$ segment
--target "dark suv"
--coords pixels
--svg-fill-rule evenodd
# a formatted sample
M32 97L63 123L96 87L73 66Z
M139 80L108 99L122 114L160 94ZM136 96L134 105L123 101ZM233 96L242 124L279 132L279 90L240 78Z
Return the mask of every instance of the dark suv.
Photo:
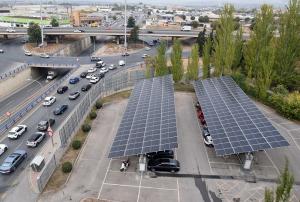
M48 120L43 120L39 122L37 128L39 131L43 131L47 130L47 129L49 125L49 122L51 127L55 122L55 119L50 119Z
M68 105L62 105L58 107L53 111L54 115L60 115L64 113L66 111L68 107Z
M178 172L180 169L180 165L179 161L172 159L166 158L162 158L160 159L153 159L149 160L147 168L152 171L159 171L174 172Z
M166 151L162 151L154 152L146 154L146 156L150 159L155 159L164 158L168 158L173 159L174 157L174 151L172 150L164 150Z
M82 86L81 90L83 91L87 91L91 88L91 84L87 84L83 86Z

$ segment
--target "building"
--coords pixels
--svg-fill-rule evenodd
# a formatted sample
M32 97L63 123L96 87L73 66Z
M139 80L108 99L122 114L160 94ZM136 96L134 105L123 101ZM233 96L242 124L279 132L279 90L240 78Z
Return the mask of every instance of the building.
M91 26L96 27L100 25L101 23L101 17L97 15L83 13L80 11L73 11L71 15L71 19L70 20L73 26L77 27L80 26Z

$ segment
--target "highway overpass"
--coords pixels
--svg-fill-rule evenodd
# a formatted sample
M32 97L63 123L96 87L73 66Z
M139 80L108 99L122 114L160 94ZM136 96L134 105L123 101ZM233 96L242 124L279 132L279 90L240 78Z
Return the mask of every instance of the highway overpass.
M81 27L79 28L44 28L44 35L78 35L95 36L99 35L106 36L124 36L124 29L114 29L116 28L111 29L105 28L107 29L99 28ZM139 34L141 36L163 37L197 37L199 33L199 31L185 31L166 29L157 30L151 29L140 29ZM25 28L14 28L15 32L7 32L6 29L8 28L0 28L0 35L27 35L27 29ZM79 29L83 31L81 32L74 32L74 30L78 30ZM128 29L127 32L128 36L130 33L130 29Z

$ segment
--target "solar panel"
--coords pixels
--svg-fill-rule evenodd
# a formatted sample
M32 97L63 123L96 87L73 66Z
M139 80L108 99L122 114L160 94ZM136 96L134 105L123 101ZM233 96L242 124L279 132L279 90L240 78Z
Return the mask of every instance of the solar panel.
M224 76L224 77L205 79L207 80L199 80L194 82L195 93L202 109L207 126L213 140L214 146L217 156L218 156L250 152L285 146L288 146L289 144L249 98L230 77Z
M171 149L177 148L177 133L175 107L173 83L172 75L166 75L168 76L158 77L143 80L137 83L131 94L129 101L109 154L108 158L115 158L125 156L129 156Z

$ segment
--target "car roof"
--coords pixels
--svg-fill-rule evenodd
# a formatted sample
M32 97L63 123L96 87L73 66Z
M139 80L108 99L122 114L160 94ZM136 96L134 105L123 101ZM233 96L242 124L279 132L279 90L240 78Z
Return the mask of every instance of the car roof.
M48 122L45 120L43 120L38 123L40 124L46 124Z
M20 128L22 128L20 126L16 126L12 128L9 132L15 132Z
M35 132L37 133L32 134L29 138L28 140L33 140L37 137L42 135L44 133Z

